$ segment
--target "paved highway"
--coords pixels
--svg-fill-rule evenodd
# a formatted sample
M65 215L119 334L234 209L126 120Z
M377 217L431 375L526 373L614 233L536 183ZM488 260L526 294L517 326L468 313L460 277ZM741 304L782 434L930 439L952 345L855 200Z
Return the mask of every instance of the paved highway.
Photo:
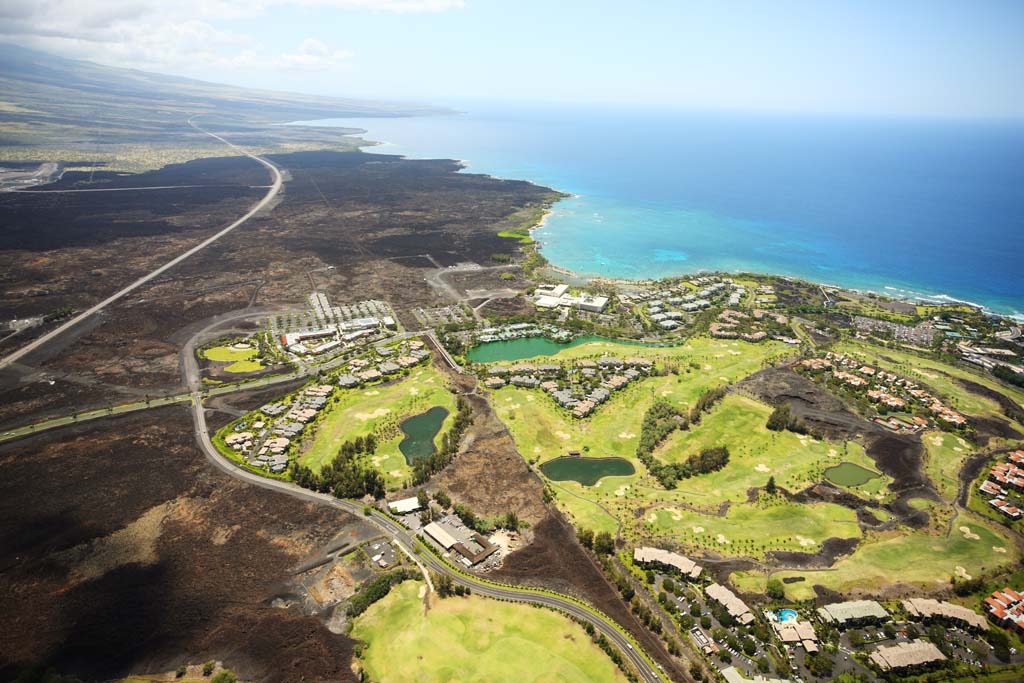
M0 368L6 367L46 344L61 334L152 280L208 246L246 222L274 200L283 186L282 175L276 166L266 159L255 155L217 135L201 128L190 119L189 124L198 130L222 142L240 153L257 161L270 171L273 182L266 195L241 217L217 233L156 269L86 310L76 315L61 325L21 348L0 359Z

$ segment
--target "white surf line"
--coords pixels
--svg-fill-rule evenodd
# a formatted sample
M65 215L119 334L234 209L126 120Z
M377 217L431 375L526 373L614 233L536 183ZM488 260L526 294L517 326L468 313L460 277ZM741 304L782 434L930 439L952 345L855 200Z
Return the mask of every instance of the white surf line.
M194 117L187 120L190 126L220 141L244 155L259 162L270 171L273 181L267 194L241 217L220 231L153 271L137 280L98 303L36 340L0 359L0 369L9 366L52 340L61 334L177 265L216 241L244 223L268 205L279 193L283 184L281 173L275 165L263 158L255 155L219 136L201 128L192 121Z

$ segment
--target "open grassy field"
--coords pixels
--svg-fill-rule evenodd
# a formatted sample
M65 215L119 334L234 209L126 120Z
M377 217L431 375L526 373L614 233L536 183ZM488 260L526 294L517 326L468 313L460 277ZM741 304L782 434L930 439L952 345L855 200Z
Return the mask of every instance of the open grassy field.
M335 457L341 444L358 436L373 434L379 439L376 454L372 459L373 463L387 478L389 487L398 485L408 477L411 471L398 447L403 437L399 425L406 418L424 412L433 406L441 406L449 411L437 438L451 427L456 410L455 397L446 386L443 376L430 366L417 366L412 369L409 376L395 383L339 391L327 410L323 412L314 425L314 434L299 456L299 462L316 471Z
M723 555L737 555L761 557L768 551L792 551L813 553L819 550L823 541L829 538L859 538L861 534L854 510L829 503L809 504L794 504L778 500L766 504L746 503L731 506L724 517L706 515L690 510L668 506L658 508L646 515L646 527L649 534L699 549L707 549Z
M255 359L258 355L258 350L254 348L239 349L228 346L220 346L201 351L201 355L207 359L218 362L228 362L232 363L224 368L225 372L238 373L252 372L263 369L264 365Z
M591 487L568 481L551 483L559 506L577 526L614 532L622 525L624 534L645 534L635 513L638 508L677 501L714 510L723 500L745 500L748 486L763 486L770 474L757 469L758 465L774 466L778 485L785 485L785 475L791 476L793 486L805 483L814 470L840 460L846 449L851 456L860 453L858 446L827 445L790 434L772 436L763 426L770 409L746 397L728 397L726 419L711 421L707 433L728 434L730 448L736 447L736 463L715 474L711 484L704 482L705 477L681 481L677 490L665 491L650 477L635 454L640 426L646 409L660 397L686 409L707 389L736 381L758 370L767 358L780 352L779 345L761 345L703 338L675 348L647 348L604 342L589 343L560 352L554 359L597 357L606 353L623 356L646 355L678 367L678 374L648 377L617 393L587 420L576 420L543 392L507 386L492 393L492 406L511 432L522 455L535 465L566 454L567 450L582 450L590 457L617 456L628 459L636 469L635 475L606 477ZM758 446L744 446L749 433L729 426L730 420L749 410L748 422L757 423Z
M731 460L723 470L680 481L678 489L696 492L690 503L699 506L715 505L724 500L746 501L748 488L764 486L770 476L774 476L777 485L796 492L820 480L824 469L845 460L861 461L864 457L863 448L856 442L832 443L787 431L779 432L768 430L765 425L772 408L747 396L729 395L697 424L688 430L674 432L654 454L658 459L667 463L682 462L706 448L728 446Z
M814 598L813 585L819 584L840 592L882 593L887 586L898 583L918 585L925 589L937 589L948 585L952 575L971 576L1016 562L1021 554L1006 532L972 514L960 513L953 521L950 534L902 530L869 535L853 554L841 560L832 569L776 572L770 575L782 579L798 576L806 577L804 582L785 584L787 598L801 600ZM743 591L764 592L767 574L755 572L742 572L733 576L733 582Z
M964 379L977 383L1004 394L1020 404L1024 404L1024 391L1003 385L990 377L945 363L898 350L884 348L860 342L844 342L836 346L836 351L851 354L930 386L949 400L954 407L963 412L984 417L999 416L1006 419L994 401L967 391L954 378Z
M476 681L519 683L579 683L625 681L625 676L591 640L581 626L554 612L525 605L499 602L480 597L433 599L429 610L425 610L420 593L423 583L408 581L398 586L355 621L351 636L369 644L361 659L371 680L381 683Z
M922 441L926 448L925 459L925 471L944 501L950 503L955 499L958 491L958 480L960 468L973 451L973 447L963 438L955 434L938 431L930 431L922 434Z

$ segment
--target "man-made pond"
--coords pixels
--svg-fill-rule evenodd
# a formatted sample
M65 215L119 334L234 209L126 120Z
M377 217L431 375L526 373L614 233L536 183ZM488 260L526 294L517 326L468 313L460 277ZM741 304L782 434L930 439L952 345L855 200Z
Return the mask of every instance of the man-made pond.
M602 478L608 476L627 476L635 473L635 468L629 461L619 457L605 457L601 458L585 457L560 457L544 463L540 467L541 471L550 479L557 481L571 480L586 486L591 486L595 484Z
M406 437L399 443L399 449L406 460L407 464L411 465L416 461L431 456L436 450L434 440L449 412L445 407L435 406L421 414L410 417L400 423L400 428Z
M831 482L840 486L859 486L864 484L871 480L880 477L879 473L873 471L851 462L843 462L838 465L825 469L824 474L825 478Z
M467 354L468 360L475 363L508 362L541 356L551 356L561 351L590 342L599 341L609 341L601 337L592 335L586 335L569 342L559 343L543 337L530 337L504 341L487 342L473 347Z

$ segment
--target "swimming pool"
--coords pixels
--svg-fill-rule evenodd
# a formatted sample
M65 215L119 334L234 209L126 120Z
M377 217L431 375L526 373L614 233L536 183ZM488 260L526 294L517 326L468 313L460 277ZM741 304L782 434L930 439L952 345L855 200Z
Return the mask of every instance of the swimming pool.
M777 615L780 622L793 622L797 621L798 617L798 613L794 610L790 609L782 609L777 611Z

